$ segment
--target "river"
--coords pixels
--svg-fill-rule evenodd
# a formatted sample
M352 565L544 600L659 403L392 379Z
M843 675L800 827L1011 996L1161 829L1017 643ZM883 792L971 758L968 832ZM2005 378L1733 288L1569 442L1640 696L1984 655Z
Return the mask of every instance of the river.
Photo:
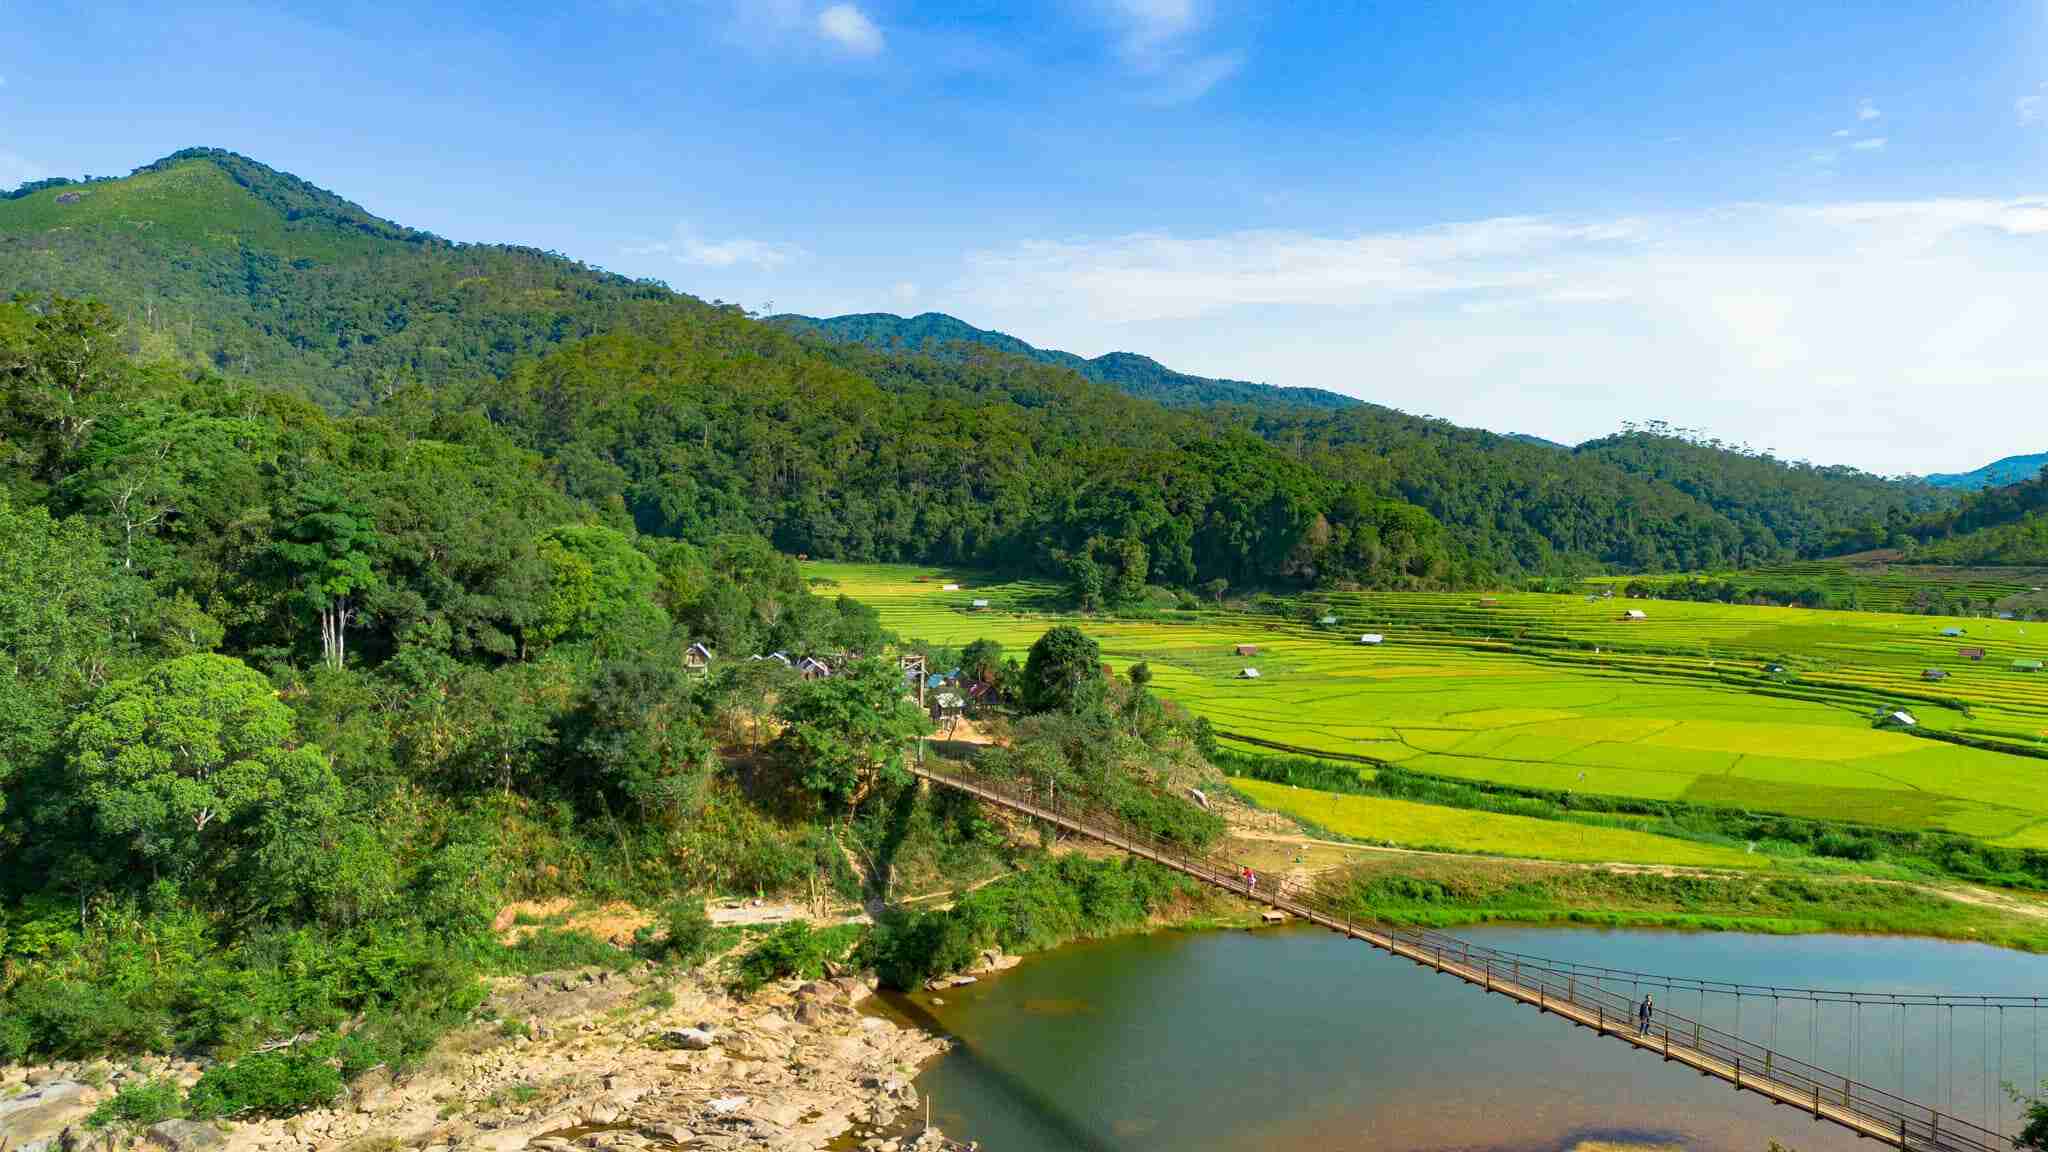
M1559 1150L1613 1143L1731 1152L1763 1152L1772 1138L1804 1152L1845 1152L1859 1143L1848 1133L1446 977L1323 931L1288 927L1250 932L1166 932L1067 946L972 986L894 999L895 1008L958 1041L918 1079L940 1127L996 1152L1466 1149ZM1973 945L1911 939L1478 928L1463 934L1495 947L1612 967L1792 987L2048 994L2048 958ZM1999 1080L2025 1085L2048 1075L2048 1024L2026 1010L1956 1012L1934 1048L1938 1009L1916 1009L1904 1019L1905 1061L1899 1059L1901 1021L1897 1010L1826 1008L1675 993L1676 1010L1728 1027L1742 1014L1742 1033L1804 1059L1817 1044L1828 1068L1847 1063L1853 1046L1859 1079L1923 1100L1942 1094L1955 1114L2012 1128L2016 1111L1996 1088Z

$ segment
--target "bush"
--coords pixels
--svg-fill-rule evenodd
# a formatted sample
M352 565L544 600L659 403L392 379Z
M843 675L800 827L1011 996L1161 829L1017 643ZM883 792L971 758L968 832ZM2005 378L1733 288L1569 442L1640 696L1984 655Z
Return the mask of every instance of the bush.
M191 1090L186 1104L191 1115L200 1119L247 1117L280 1118L327 1104L342 1092L342 1072L332 1061L337 1046L332 1040L287 1050L253 1053L233 1062L208 1068Z
M124 1085L113 1097L100 1103L86 1120L86 1128L98 1130L117 1125L140 1129L182 1113L182 1093L177 1083L171 1079L153 1077L145 1080Z
M657 959L667 959L686 966L697 964L711 951L716 934L701 899L693 896L685 896L672 901L664 912L666 935L659 939L654 938L650 926L637 933L637 944L642 954Z
M823 975L825 964L843 959L864 933L860 925L848 925L814 931L808 923L798 921L781 926L732 961L728 968L728 983L735 992L748 995L771 981L792 977L814 979Z

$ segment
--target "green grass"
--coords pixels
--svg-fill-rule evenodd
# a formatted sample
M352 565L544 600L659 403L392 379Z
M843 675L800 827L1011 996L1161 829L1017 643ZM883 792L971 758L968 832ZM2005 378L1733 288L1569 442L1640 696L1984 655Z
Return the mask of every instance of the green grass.
M1396 857L1366 860L1321 878L1318 892L1356 919L1439 927L1491 922L1756 932L1778 934L1825 932L1914 935L1974 941L2036 952L2048 951L2048 924L2009 912L1966 904L1906 885L1842 879L1745 873L1668 875L1655 872L1563 867L1523 862L1438 858Z
M2010 672L2013 657L2048 657L2048 626L1978 619L1656 601L1635 603L1649 618L1625 623L1622 603L1577 595L1416 593L1331 593L1313 597L1341 617L1339 630L1319 630L1286 615L1207 608L1144 619L1080 618L1115 668L1147 661L1159 691L1210 720L1228 740L1338 758L1397 764L1438 775L1548 789L1721 805L1918 830L1947 830L2014 847L2048 848L2048 761L1873 727L1873 714L1903 706L1929 730L1960 733L2008 747L2040 749L2048 726L2048 681ZM878 609L885 625L904 636L957 645L982 636L998 639L1018 655L1060 615L1056 588L1041 582L1003 582L968 572L886 565L811 564L806 570ZM1986 646L1993 657L1980 665L1957 655L1960 646ZM1948 681L1922 682L1927 667L1948 669ZM1387 637L1379 648L1355 642L1367 630ZM1249 659L1232 652L1239 642L1260 646ZM1258 681L1235 678L1246 665L1261 669ZM1968 630L1962 640L1940 636L1951 625Z
M1238 777L1231 786L1261 807L1280 812L1345 837L1378 843L1459 852L1523 856L1571 862L1665 864L1709 867L1752 868L1765 866L1768 860L1735 848L1690 842L1648 833L1522 816L1459 809L1382 797L1324 792Z

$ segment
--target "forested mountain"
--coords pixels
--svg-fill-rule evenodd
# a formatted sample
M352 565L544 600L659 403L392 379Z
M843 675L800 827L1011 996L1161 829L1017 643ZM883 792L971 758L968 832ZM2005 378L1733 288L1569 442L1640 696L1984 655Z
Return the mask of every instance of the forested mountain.
M359 409L377 395L414 380L433 382L504 372L523 355L615 324L636 305L670 299L667 288L614 276L547 252L510 246L457 244L377 218L344 199L231 152L191 148L116 180L43 181L0 199L0 300L16 292L54 292L106 302L124 322L125 338L144 353L291 388L336 410Z
M826 318L786 315L771 318L775 323L841 340L887 350L915 351L942 357L963 355L954 345L976 345L1075 370L1090 379L1113 385L1132 395L1154 400L1169 406L1208 406L1227 404L1308 406L1318 408L1347 408L1363 403L1352 397L1316 388L1287 387L1190 375L1169 369L1144 355L1117 351L1090 359L1063 351L1040 349L1008 334L977 328L942 312L903 317L886 313L863 313Z
M650 535L699 540L714 532L758 532L792 553L986 564L1063 574L1108 602L1155 584L1434 586L1586 571L1719 568L1812 553L1875 525L1885 531L1954 498L1923 486L1751 457L1651 431L1569 449L1430 421L1324 392L1292 405L1261 386L1180 376L1135 355L1080 361L937 317L848 317L831 339L796 319L773 323L529 249L455 244L375 218L349 202L232 153L194 149L117 180L44 184L0 202L0 290L59 290L103 299L121 320L122 344L142 361L210 371L341 412L490 421L562 492Z
M2048 464L2048 453L2006 457L1983 467L1968 472L1948 474L1932 474L1925 478L1928 483L1937 487L1976 490L2018 483L2032 479Z
M1910 534L1922 543L1914 558L1937 563L2000 565L2048 565L2048 462L2044 462L2033 479L1968 494L1957 508L1924 518L1911 526Z

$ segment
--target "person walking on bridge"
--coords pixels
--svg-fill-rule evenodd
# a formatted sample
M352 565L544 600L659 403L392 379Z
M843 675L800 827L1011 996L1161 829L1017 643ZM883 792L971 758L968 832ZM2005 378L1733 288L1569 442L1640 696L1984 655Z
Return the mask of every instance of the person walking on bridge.
M1638 1009L1639 1025L1639 1034L1647 1035L1649 1031L1654 1009L1652 995L1646 994Z

